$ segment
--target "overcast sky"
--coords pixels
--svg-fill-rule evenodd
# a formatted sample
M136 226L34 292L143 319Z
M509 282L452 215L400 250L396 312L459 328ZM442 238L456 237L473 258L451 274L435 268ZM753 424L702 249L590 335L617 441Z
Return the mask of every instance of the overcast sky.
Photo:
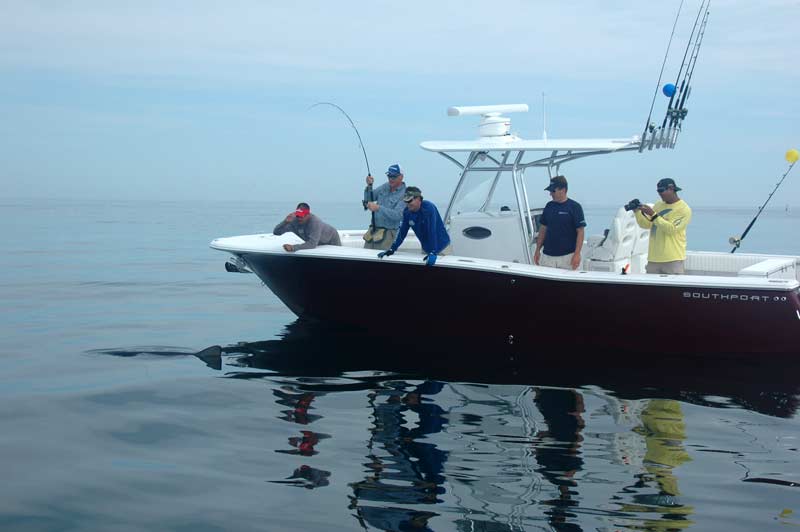
M541 93L547 93L548 137L626 137L641 133L680 0L656 2L567 0L563 1L309 1L90 1L0 0L0 184L4 198L307 200L346 200L360 196L366 167L355 136L343 116L328 106L307 110L314 102L333 101L347 110L362 134L374 175L396 161L406 167L406 183L418 185L433 199L446 200L458 176L454 165L419 148L420 141L475 138L477 118L445 116L449 105L529 103L531 112L512 116L514 132L528 139L542 136ZM759 205L786 169L785 151L800 144L800 100L797 96L800 0L715 0L695 75L685 128L674 151L592 158L561 168L571 181L571 195L586 204L616 203L636 196L654 200L654 181L673 176L694 205ZM686 0L664 80L674 80L700 0ZM789 176L773 202L800 205L800 169ZM662 117L667 99L658 98L656 115Z

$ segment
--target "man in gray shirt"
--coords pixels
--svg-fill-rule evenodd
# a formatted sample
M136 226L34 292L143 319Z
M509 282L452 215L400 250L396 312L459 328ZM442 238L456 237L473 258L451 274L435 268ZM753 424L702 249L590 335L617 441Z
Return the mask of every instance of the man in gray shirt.
M305 249L313 249L319 245L330 245L341 246L340 238L337 230L310 212L310 206L306 203L299 203L295 211L291 213L273 229L273 234L280 235L291 231L305 241L301 245L283 244L285 251L292 252Z
M374 179L370 174L366 177L367 186L364 192L364 204L373 214L373 223L364 236L365 243L363 248L387 250L396 238L397 230L402 220L405 207L403 199L407 186L403 183L404 176L403 171L399 164L392 164L385 173L389 181L372 190Z

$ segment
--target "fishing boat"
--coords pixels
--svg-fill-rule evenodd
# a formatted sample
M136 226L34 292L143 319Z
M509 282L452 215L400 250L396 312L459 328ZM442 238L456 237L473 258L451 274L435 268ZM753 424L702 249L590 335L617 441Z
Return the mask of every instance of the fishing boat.
M213 239L211 248L232 254L227 270L254 272L297 317L370 329L385 328L388 335L490 346L513 346L516 352L552 356L566 352L590 355L600 349L614 352L685 353L709 355L764 354L789 356L800 354L800 256L687 251L685 276L645 274L649 232L638 227L633 213L621 207L614 215L605 234L590 236L584 244L581 267L573 271L537 266L532 258L544 204L528 194L528 188L543 187L563 166L579 159L674 148L683 127L692 74L708 16L701 6L676 83L662 86L669 101L661 126L651 121L652 109L642 133L625 138L525 139L512 132L510 114L529 110L525 104L450 107L447 114L454 117L480 116L477 139L421 142L421 148L443 157L459 167L460 176L444 214L454 253L439 258L434 267L424 264L420 244L410 234L396 254L380 260L374 250L363 249L362 229L340 231L341 246L324 246L288 254L282 245L303 242L293 234L259 234ZM394 287L397 295L384 303L396 319L391 327L384 327L385 314L376 315L372 286Z

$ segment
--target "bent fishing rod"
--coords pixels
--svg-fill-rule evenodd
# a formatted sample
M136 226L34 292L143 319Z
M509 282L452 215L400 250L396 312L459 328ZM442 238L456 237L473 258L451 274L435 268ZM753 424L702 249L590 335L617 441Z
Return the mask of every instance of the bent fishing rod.
M730 252L733 253L740 247L741 243L747 235L766 206L796 163L800 157L800 153L795 149L790 149L786 154L785 158L790 163L789 167L777 183L775 187L766 200L761 206L753 219L746 228L740 237L729 237L729 243L734 246Z
M315 107L323 105L328 105L333 107L339 110L346 118L355 132L359 141L359 145L361 149L364 156L365 161L369 176L371 176L371 173L366 151L363 143L362 138L358 130L350 116L339 106L333 103L329 102L319 102L314 104L308 108L309 110Z
M346 118L357 136L365 161L368 172L368 177L371 177L371 172L366 151L363 142L362 138L356 126L350 116L338 105L331 102L319 102L310 106L308 110L318 106L325 105L332 106L343 114ZM368 187L370 196L370 201L374 201L373 190L371 183ZM374 213L372 211L372 227L375 227ZM362 203L365 211L367 208L366 202Z

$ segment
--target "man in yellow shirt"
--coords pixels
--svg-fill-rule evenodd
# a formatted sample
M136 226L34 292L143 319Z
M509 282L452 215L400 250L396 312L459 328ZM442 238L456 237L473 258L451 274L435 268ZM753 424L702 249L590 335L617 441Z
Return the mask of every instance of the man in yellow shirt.
M691 209L686 203L678 197L677 192L681 190L671 178L660 179L656 186L661 199L653 207L643 204L636 210L635 214L638 225L643 228L650 229L648 260L646 268L647 273L656 274L681 274L685 273L684 265L686 257L686 231L691 218Z

